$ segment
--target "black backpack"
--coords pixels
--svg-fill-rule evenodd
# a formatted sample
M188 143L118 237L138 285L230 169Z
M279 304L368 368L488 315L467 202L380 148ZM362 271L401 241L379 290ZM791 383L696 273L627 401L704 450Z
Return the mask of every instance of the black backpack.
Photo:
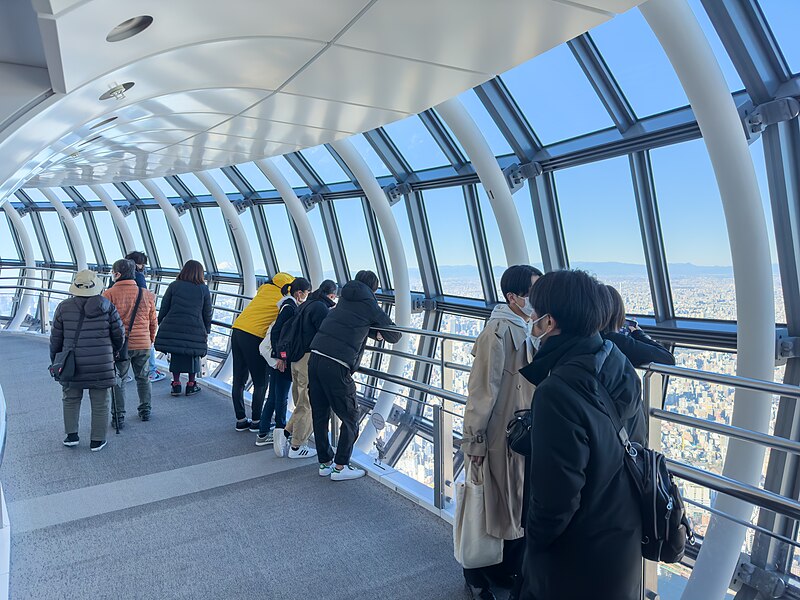
M303 346L302 331L302 319L304 303L298 309L295 314L289 320L284 323L280 334L276 351L277 358L284 358L287 363L293 363L299 361L305 353ZM285 352L286 354L285 358L281 354Z
M686 542L694 543L694 533L685 511L685 506L678 488L666 464L665 457L660 453L631 440L617 410L614 402L605 386L600 382L595 373L591 373L595 379L603 412L609 417L624 451L624 466L639 494L642 523L642 555L645 559L658 562L671 563L679 562L683 558ZM569 378L559 374L560 378L569 385ZM589 371L575 365L583 371Z

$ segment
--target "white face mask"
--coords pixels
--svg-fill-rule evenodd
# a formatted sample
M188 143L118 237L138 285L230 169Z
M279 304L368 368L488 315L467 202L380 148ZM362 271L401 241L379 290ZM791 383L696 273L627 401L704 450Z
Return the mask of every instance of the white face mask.
M542 343L544 337L551 332L547 331L539 336L531 336L531 342L535 350L538 352ZM550 315L546 314L545 315L537 319L531 323L531 330L533 330L533 326L540 321L549 316Z
M524 302L521 307L517 302L514 302L515 306L526 316L530 318L533 313L533 308L528 297L524 297ZM518 296L514 295L518 298L522 296Z

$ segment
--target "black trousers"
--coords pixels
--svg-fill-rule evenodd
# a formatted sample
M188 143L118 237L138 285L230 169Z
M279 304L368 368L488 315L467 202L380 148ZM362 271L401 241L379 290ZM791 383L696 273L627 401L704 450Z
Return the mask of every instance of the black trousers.
M499 564L473 569L463 569L465 581L473 587L484 589L508 582L514 577L517 596L511 597L518 597L521 580L521 573L525 547L525 537L514 540L504 540L503 561Z
M337 465L349 465L354 443L358 435L358 409L355 384L347 367L325 357L312 353L309 359L308 373L309 377L309 397L312 413L314 435L319 463L326 463L333 459ZM335 457L329 441L329 424L331 409L342 422Z
M231 343L233 363L232 398L235 413L238 420L244 420L246 416L244 400L244 391L249 377L253 382L252 402L251 409L252 420L259 421L267 389L269 367L259 351L259 346L263 339L244 331L234 328L231 337Z

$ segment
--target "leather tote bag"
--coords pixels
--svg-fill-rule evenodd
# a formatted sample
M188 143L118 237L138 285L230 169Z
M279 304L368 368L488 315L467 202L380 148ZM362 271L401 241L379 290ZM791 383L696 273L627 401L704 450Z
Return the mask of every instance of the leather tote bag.
M456 485L456 508L454 526L454 554L457 561L465 568L470 569L483 567L500 563L503 559L503 540L489 535L486 531L486 512L484 500L483 466L477 468L469 460L465 468L465 481Z

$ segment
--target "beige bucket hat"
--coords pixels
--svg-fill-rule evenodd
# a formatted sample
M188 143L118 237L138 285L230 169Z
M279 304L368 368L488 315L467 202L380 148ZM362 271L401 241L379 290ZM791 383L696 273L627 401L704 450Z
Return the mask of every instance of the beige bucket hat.
M87 297L98 295L102 292L103 286L98 276L98 274L90 270L84 270L77 272L69 289L70 293L76 296Z

